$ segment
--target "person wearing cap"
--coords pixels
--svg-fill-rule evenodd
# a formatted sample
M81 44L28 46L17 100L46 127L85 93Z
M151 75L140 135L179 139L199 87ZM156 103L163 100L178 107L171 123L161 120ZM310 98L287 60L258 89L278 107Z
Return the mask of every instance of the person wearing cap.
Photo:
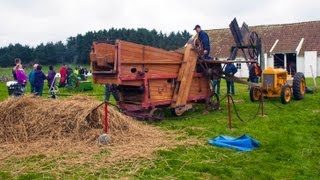
M210 49L210 42L208 34L206 32L202 30L201 29L200 25L196 25L194 29L197 32L198 36L199 39L202 45L203 49L203 54L204 52L203 58L206 59L211 59L210 55L209 57Z

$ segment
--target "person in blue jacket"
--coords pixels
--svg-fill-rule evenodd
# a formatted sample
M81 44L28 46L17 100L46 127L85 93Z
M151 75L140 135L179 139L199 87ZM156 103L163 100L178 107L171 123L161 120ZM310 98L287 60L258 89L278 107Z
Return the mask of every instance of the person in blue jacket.
M42 71L42 66L39 64L36 69L34 75L35 80L34 78L35 91L37 96L42 96L43 88L44 84L44 80L48 79L47 78L43 72Z
M213 59L209 56L210 50L210 42L208 34L205 31L201 30L201 29L200 25L196 25L194 29L197 32L199 40L201 41L203 49L203 54L204 52L203 58L206 59Z
M235 93L234 86L234 82L232 78L233 78L234 74L238 73L237 72L237 69L235 65L232 63L230 63L226 65L225 70L225 75L229 77L230 78L226 78L227 90L227 94L231 94L234 95Z

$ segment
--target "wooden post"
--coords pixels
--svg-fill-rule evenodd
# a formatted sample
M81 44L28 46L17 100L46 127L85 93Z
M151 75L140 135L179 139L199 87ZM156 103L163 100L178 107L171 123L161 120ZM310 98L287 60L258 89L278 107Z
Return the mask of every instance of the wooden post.
M227 102L228 116L228 125L230 130L232 127L232 123L231 120L232 122L231 109L231 103L230 105L231 101L231 97L229 96L232 96L228 94L227 96L228 104Z
M104 126L104 132L107 133L108 133L108 103L109 102L105 101L105 106L104 111L105 111Z
M260 88L261 94L260 100L261 112L261 117L264 117L264 105L263 98L262 91Z
M316 94L318 91L318 86L317 88L316 78L314 74L312 65L310 65L310 68L313 80L314 84L314 88L316 90L314 90Z

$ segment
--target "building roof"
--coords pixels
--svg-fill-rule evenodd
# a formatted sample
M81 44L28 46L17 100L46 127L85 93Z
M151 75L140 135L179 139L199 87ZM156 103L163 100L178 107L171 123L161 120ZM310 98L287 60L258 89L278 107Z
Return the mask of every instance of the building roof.
M311 21L307 22L304 22L288 24L262 25L249 27L251 31L256 31L258 35L262 38L263 50L265 53L269 53L276 41L279 40L275 47L273 49L271 53L296 53L296 50L302 38L304 38L299 54L303 54L305 50L306 51L317 51L320 55L320 21ZM215 57L229 57L231 48L235 43L229 28L221 29L206 30L210 38L211 46L211 55Z

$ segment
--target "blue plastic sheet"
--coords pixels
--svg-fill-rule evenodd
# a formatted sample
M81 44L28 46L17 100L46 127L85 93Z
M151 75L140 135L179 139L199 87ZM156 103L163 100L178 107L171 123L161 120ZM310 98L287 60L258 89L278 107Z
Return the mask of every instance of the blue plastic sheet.
M220 136L217 137L213 139L209 139L208 142L212 145L221 147L234 149L240 151L250 151L260 145L260 143L256 140L247 135L242 135L241 137L235 138L233 137L220 135Z

